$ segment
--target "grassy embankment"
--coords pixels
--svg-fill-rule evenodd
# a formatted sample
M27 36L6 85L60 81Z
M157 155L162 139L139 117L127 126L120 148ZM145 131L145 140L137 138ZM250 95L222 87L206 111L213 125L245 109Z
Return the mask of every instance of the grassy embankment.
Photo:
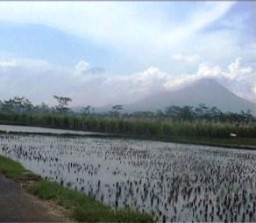
M0 171L5 177L13 179L17 181L25 182L28 181L33 181L33 183L25 184L25 189L30 193L44 200L51 200L55 202L59 205L71 210L71 214L70 218L76 221L97 222L153 222L152 217L148 215L125 209L121 210L114 210L107 206L82 193L71 190L63 187L59 184L41 179L40 177L27 170L19 163L11 160L0 155Z

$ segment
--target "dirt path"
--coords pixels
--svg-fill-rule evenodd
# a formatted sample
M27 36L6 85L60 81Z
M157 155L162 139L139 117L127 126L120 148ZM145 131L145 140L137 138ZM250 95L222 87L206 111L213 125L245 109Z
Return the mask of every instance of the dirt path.
M61 208L54 206L54 204L47 201L42 201L31 195L27 193L22 189L20 184L11 180L7 179L0 175L0 222L66 222L71 221L64 216L64 212Z

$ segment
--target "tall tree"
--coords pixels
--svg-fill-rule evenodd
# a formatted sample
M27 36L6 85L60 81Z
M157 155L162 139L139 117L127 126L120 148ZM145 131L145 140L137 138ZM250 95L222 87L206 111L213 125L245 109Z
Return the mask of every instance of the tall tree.
M120 111L123 109L123 105L118 104L113 106L112 105L112 109L111 114L115 116L119 116L120 115Z
M192 121L194 117L194 115L193 106L185 106L181 108L179 114L178 113L179 118L183 120L187 120Z
M197 117L202 118L207 118L207 116L209 109L204 103L200 103L195 109L195 110Z
M90 114L93 110L93 109L90 105L86 105L88 106L82 108L81 110L81 114L84 116L86 116Z
M177 118L181 110L182 109L178 106L172 105L173 106L168 106L165 111L165 114L170 117Z
M58 96L54 95L54 98L57 100L58 104L56 107L56 110L61 113L67 113L70 109L68 107L68 103L72 101L72 99L68 97L66 97Z

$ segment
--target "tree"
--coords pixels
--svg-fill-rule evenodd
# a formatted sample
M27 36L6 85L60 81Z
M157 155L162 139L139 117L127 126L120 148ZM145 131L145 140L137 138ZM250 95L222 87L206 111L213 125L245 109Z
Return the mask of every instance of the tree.
M54 95L54 98L57 100L58 104L56 107L56 110L61 113L67 113L69 111L68 104L68 103L72 101L72 99L68 97L66 97L58 96Z
M215 107L211 107L209 111L209 114L210 118L215 120L219 120L222 114L222 113L218 108L214 106Z
M34 111L37 113L47 113L51 112L52 109L46 104L43 102L39 105L37 105L34 107Z
M159 118L166 116L165 115L161 109L157 109L155 113L156 117L160 117Z
M207 106L203 103L201 103L198 105L199 106L195 108L196 116L199 118L207 118L207 115L209 110Z
M12 99L7 100L1 103L1 109L6 112L14 112L25 113L32 112L34 108L34 107L30 101L24 97L19 97L17 96Z
M111 115L118 116L120 115L120 111L123 109L123 105L118 104L113 106L112 107Z
M81 111L82 115L85 116L89 115L93 110L93 109L90 105L86 105L88 106L82 108Z
M180 119L185 120L187 120L192 121L194 117L194 115L193 106L184 106L184 107L180 109L180 111L178 115Z
M165 111L165 114L170 117L177 118L181 110L182 109L178 106L172 105L173 106L168 106Z
M133 111L132 116L137 117L144 118L142 117L147 118L151 118L155 116L154 112L148 111L136 111L138 112L134 112Z
M251 114L252 112L249 108L247 111L243 111L242 109L241 113L240 113L244 122L249 123L253 121L254 119L253 115Z

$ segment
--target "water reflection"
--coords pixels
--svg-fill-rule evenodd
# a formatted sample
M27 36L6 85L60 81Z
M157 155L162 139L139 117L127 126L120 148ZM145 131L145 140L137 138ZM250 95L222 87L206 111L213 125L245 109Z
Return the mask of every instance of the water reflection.
M252 151L235 150L200 146L185 145L148 141L113 139L85 138L72 138L37 136L1 135L0 140L0 153L19 161L27 168L43 176L75 190L82 191L97 199L110 205L114 208L129 207L136 210L153 214L155 220L163 221L255 221L256 197L255 191L256 183L256 153Z
M56 134L60 134L79 135L97 135L101 136L108 135L105 133L89 132L85 131L71 130L59 129L40 127L26 126L10 125L6 125L0 124L0 131L6 132L9 133L9 132L16 133L37 133Z

